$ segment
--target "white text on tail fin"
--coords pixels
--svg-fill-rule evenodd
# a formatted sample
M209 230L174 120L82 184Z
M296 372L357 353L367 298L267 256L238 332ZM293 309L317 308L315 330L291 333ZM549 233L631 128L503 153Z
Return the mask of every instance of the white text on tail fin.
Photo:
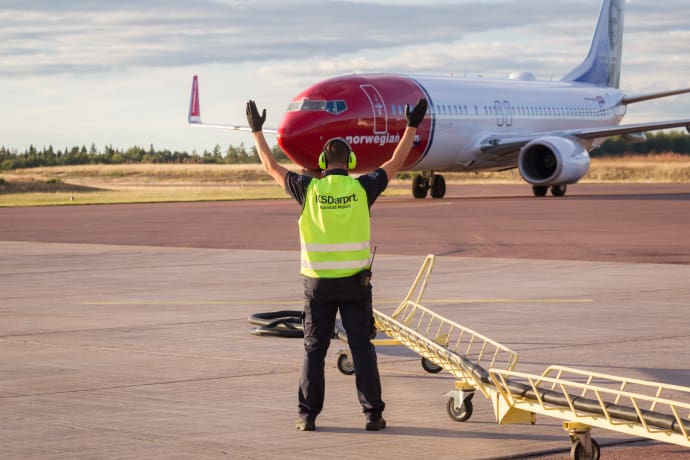
M619 88L622 50L622 46L625 0L603 0L599 18L588 55L580 65L564 76L562 80L594 84L598 86Z
M199 99L198 80L197 75L194 75L193 80L190 102L188 117L188 122L191 124L197 123L201 123Z

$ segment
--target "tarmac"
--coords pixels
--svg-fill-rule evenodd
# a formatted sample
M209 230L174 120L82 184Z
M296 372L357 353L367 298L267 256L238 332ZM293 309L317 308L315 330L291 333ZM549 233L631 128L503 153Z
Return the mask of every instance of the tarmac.
M352 377L341 374L335 365L341 342L333 341L326 371L326 403L314 433L295 431L297 386L303 351L301 339L252 336L248 317L257 312L301 309L299 251L278 245L297 245L294 202L274 200L257 204L254 218L245 203L0 209L0 459L134 458L331 459L376 458L568 458L570 442L560 419L538 416L536 425L496 425L490 401L476 394L472 419L461 424L446 415L446 393L455 387L449 374L428 374L421 368L419 357L403 347L378 347L388 429L366 433ZM542 200L516 196L514 187L452 188L450 200L424 202L442 209L458 239L441 241L425 227L419 200L384 198L374 206L379 246L374 267L375 308L390 314L407 291L427 253L388 243L406 237L417 249L427 237L431 247L453 244L438 258L422 304L519 352L519 371L539 373L552 364L690 387L690 337L687 304L690 294L690 264L679 259L690 253L686 222L690 214L690 186L634 188L630 193L583 186L580 196ZM594 428L592 434L602 447L602 458L690 458L690 450ZM561 254L580 252L580 257L542 256L538 241L567 241ZM518 224L497 235L497 207L513 210L512 221ZM237 228L255 219L264 222L256 232L274 231L275 242ZM606 251L606 241L617 247L616 237L596 230L620 227L619 239L633 242L617 251ZM536 249L534 258L509 244L511 232ZM571 214L564 226L543 209L556 206ZM190 222L162 230L157 226L179 221L182 214ZM569 227L587 229L586 239ZM620 223L638 221L635 228Z

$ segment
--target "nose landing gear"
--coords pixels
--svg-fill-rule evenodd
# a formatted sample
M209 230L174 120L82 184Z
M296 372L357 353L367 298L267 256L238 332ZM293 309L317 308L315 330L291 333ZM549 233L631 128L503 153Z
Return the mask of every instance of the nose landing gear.
M446 185L444 177L442 175L436 174L430 171L425 171L421 174L417 174L414 178L412 184L412 192L414 197L420 199L425 198L430 190L432 198L443 198L446 192Z

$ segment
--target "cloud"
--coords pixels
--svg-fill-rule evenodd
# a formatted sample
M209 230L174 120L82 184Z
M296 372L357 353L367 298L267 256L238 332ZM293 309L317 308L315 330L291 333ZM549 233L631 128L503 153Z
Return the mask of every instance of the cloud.
M255 98L269 109L268 124L275 127L290 98L311 84L334 75L362 71L504 77L514 71L532 71L539 79L558 79L585 58L601 1L539 0L296 0L235 0L121 0L114 2L76 0L5 0L0 15L0 83L5 90L3 103L12 109L12 116L0 129L1 143L23 148L31 144L56 146L91 144L127 147L135 144L198 150L249 139L212 130L197 130L185 127L185 115L191 75L200 74L204 120L211 122L243 123L243 108L247 98ZM690 86L690 12L685 1L628 0L621 86L635 93ZM687 96L631 106L626 122L687 116Z
M250 2L242 1L228 2L205 0L192 3L179 1L137 1L101 2L72 0L65 2L12 2L0 15L4 27L0 55L3 60L2 74L48 74L56 72L96 72L141 65L155 67L209 63L230 63L275 60L295 61L316 56L326 58L359 51L384 49L405 44L417 45L445 43L475 32L513 27L516 16L524 17L522 24L542 24L557 16L564 2L549 2L531 10L530 1L500 3L496 8L477 1L458 4L406 4L392 6L386 3L338 1L310 1L292 2L276 1ZM587 8L575 7L577 16L585 13Z

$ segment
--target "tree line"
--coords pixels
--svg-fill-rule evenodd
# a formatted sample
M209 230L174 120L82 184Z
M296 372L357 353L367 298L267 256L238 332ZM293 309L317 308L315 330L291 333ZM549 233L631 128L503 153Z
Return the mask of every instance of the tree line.
M88 150L85 145L57 150L50 146L39 149L31 145L23 153L0 146L0 170L7 170L36 167L91 164L161 163L196 164L244 164L260 162L255 147L247 148L242 144L235 146L231 145L224 150L218 144L211 151L205 150L201 153L181 151L159 150L152 145L147 149L137 146L131 147L125 150L107 146L101 151L92 143ZM665 132L647 133L647 141L636 143L628 141L619 136L609 139L599 148L591 152L591 157L618 156L629 154L638 154L645 155L671 152L690 156L690 135L680 131ZM278 161L288 161L288 158L279 146L275 145L272 150Z

